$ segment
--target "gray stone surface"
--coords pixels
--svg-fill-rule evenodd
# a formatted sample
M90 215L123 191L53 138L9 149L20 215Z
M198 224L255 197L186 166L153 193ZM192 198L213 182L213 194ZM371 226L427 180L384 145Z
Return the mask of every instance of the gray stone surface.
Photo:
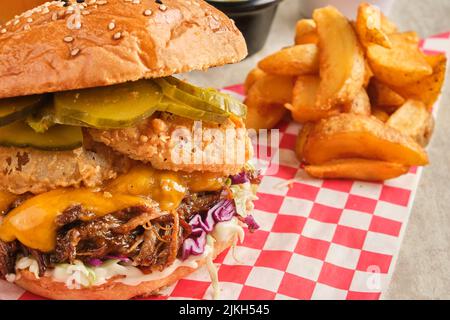
M449 81L443 94L440 111L433 140L429 148L431 164L425 171L417 194L412 213L406 232L390 287L384 298L389 299L450 299L450 195L449 191L450 171L450 121L450 110L448 106L450 102ZM300 0L285 0L280 7L266 46L260 53L236 65L213 69L207 72L200 72L186 76L192 80L203 85L219 87L242 82L250 69L264 56L292 43L295 22L301 17L300 10ZM399 25L402 30L415 30L424 37L450 30L450 0L396 0L390 16Z

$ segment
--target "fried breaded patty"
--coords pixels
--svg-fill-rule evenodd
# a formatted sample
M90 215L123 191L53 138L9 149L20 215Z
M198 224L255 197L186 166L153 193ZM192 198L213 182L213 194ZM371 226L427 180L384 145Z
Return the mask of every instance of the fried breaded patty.
M148 163L157 169L189 172L198 171L219 172L225 175L241 172L243 165L252 157L252 147L241 119L229 120L223 124L201 123L202 135L194 137L196 130L193 128L199 129L199 122L164 113L156 116L143 121L133 128L106 130L89 129L89 133L95 141L101 142L119 152L128 156L133 159ZM183 137L179 135L184 132ZM217 129L213 131L208 129Z
M22 194L28 192L36 194L52 190L61 187L77 187L81 186L90 187L95 187L100 185L106 180L112 179L116 177L118 173L128 169L130 161L125 157L120 156L105 146L96 143L95 148L90 148L89 152L86 148L80 148L72 151L56 152L43 151L27 148L0 147L0 190L7 191L16 194Z

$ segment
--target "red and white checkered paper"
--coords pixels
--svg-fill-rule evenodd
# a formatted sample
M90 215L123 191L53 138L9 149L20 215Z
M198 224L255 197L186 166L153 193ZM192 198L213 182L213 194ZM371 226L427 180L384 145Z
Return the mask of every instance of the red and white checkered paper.
M420 178L422 169L414 168L407 175L382 183L370 183L354 181L315 180L306 175L294 154L294 145L300 126L293 122L280 125L279 164L278 174L263 177L259 190L254 216L261 226L260 230L252 234L246 231L245 241L236 248L237 262L229 249L214 260L218 268L222 299L379 299L389 286ZM210 278L205 267L165 289L160 299L209 299L213 296ZM429 53L450 52L450 32L424 40L422 46ZM0 299L40 299L34 295L4 281L0 281ZM226 89L242 99L242 85ZM286 184L294 179L290 187Z

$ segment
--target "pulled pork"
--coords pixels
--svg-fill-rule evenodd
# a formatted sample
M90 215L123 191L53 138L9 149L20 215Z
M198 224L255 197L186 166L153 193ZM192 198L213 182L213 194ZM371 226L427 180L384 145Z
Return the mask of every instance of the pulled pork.
M47 268L60 263L72 263L77 259L89 264L95 259L103 260L115 257L126 257L134 265L140 267L145 273L163 269L170 265L177 257L184 241L191 234L191 228L188 222L192 216L198 213L204 213L220 200L221 192L210 192L187 195L178 209L172 212L161 211L158 206L150 207L133 207L106 215L102 217L97 217L92 213L79 206L74 206L66 209L55 221L58 228L55 251L48 253L43 253L26 247L17 241L7 243L0 241L0 277L4 278L6 274L14 272L15 262L18 255L33 256L38 262L40 274L44 273Z

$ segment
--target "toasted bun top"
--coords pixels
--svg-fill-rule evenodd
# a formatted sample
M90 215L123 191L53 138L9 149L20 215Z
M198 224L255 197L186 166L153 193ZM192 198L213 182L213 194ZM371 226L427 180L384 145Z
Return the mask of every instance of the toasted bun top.
M87 0L79 4L73 0L66 6L60 1L50 2L26 12L0 27L0 98L84 88L109 85L146 78L162 77L182 72L205 69L214 66L237 62L243 59L247 53L245 42L240 32L232 21L219 11L201 0Z

